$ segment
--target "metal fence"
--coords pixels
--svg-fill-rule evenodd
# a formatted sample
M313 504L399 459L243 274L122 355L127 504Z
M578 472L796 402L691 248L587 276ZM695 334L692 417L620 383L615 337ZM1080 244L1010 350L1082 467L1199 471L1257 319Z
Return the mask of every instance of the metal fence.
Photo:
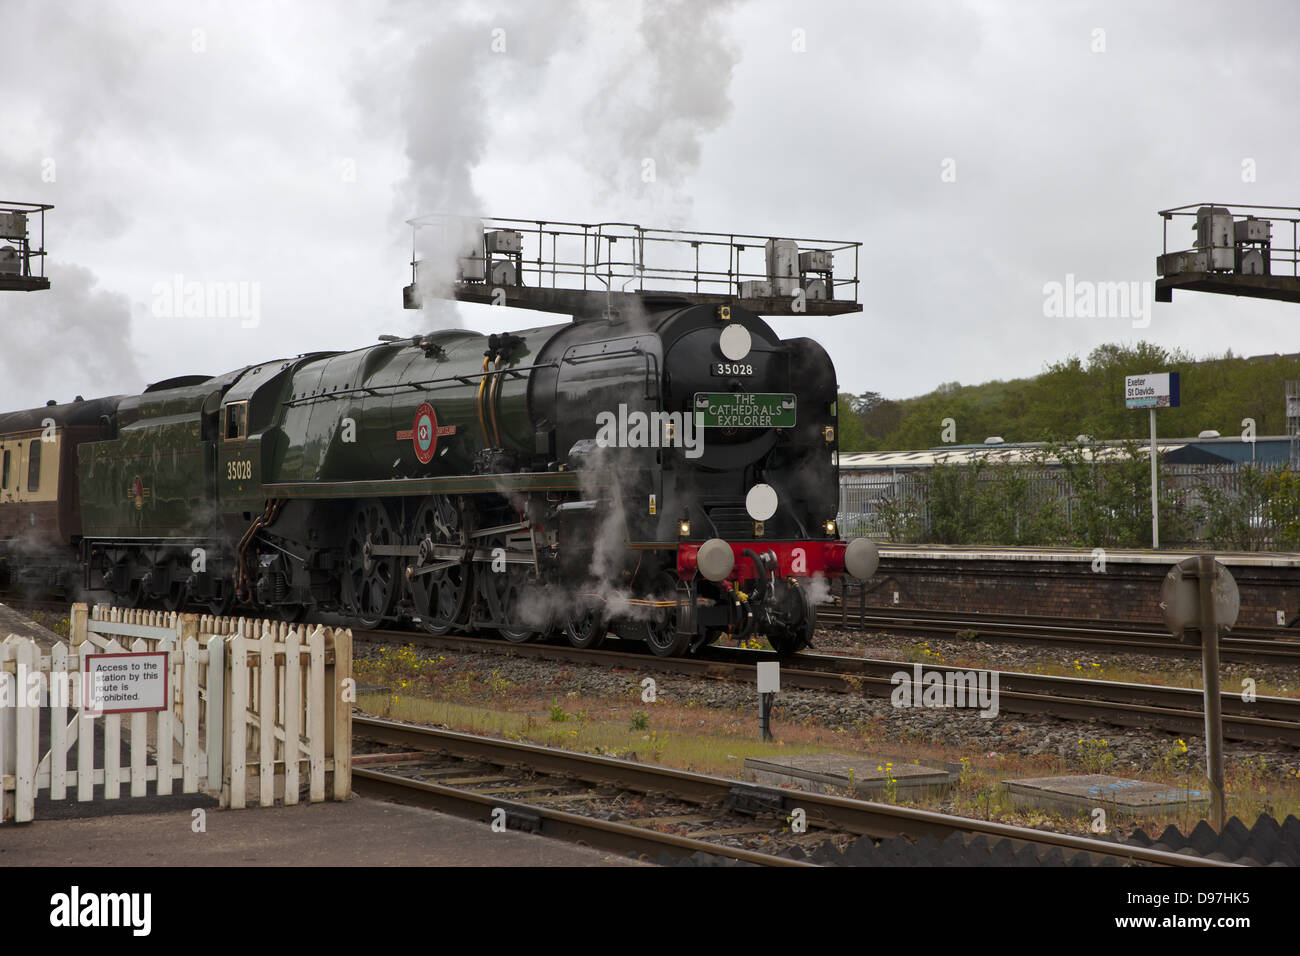
M930 496L931 468L841 472L838 523L843 536L868 536L916 543L934 540ZM1243 477L1250 469L1259 474L1280 473L1290 467L1284 463L1159 465L1162 521L1170 511L1178 516L1181 533L1171 538L1162 533L1162 541L1170 545L1216 546L1222 543L1210 540L1207 489L1215 489L1232 499L1241 501ZM976 479L980 484L1013 481L1023 484L1018 502L1026 516L1054 504L1067 527L1073 527L1083 505L1064 470L1044 465L984 470ZM1246 504L1242 518L1251 532L1248 547L1263 550L1280 543L1280 529L1275 527L1265 507ZM1134 508L1149 509L1148 498L1133 501ZM987 541L970 543L1009 544L1014 542Z

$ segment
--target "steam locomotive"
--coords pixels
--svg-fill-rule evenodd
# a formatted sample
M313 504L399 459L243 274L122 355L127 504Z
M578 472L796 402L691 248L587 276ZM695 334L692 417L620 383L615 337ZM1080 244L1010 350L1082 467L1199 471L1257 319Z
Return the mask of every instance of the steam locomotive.
M641 639L663 657L696 650L724 635L761 635L786 655L810 643L822 583L845 574L870 578L878 560L870 540L839 540L835 372L828 354L811 338L781 339L759 315L740 304L644 295L635 308L517 332L487 335L458 330L395 338L356 351L312 353L246 367L220 376L184 376L153 384L141 393L0 414L0 584L104 589L120 605L200 606L220 615L237 606L293 621L315 611L342 613L364 628L411 619L432 633L490 631L516 643L561 634L577 647L597 647L609 633Z

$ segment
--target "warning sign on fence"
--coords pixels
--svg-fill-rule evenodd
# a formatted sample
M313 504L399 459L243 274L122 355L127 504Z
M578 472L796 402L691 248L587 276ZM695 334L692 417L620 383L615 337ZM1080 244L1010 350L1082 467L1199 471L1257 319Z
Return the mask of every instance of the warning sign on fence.
M84 655L83 685L84 707L92 712L121 713L164 710L167 705L168 655L164 652L140 653L90 654Z

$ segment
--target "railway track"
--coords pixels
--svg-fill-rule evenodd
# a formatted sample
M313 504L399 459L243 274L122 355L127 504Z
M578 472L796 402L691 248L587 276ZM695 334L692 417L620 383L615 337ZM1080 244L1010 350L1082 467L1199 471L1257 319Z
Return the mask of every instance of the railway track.
M1033 644L1050 644L1112 652L1128 652L1199 661L1202 653L1198 645L1184 644L1146 625L1132 622L1094 622L1016 615L975 615L926 610L871 609L843 606L831 609L818 609L818 626L880 631L929 637L953 638L974 631L975 639ZM1300 635L1290 628L1237 628L1220 640L1220 659L1225 663L1300 665Z
M916 608L873 605L861 605L850 590L847 602L843 601L837 592L831 596L832 603L819 606L819 613L828 616L827 624L840 624L845 617L850 626L860 613L898 617L948 618L966 621L980 621L988 623L1014 623L1052 627L1056 626L1147 633L1168 637L1158 621L1140 621L1110 618L1080 618L1057 615L1037 615L1022 613L957 612L926 608ZM1300 642L1300 616L1287 626L1237 625L1231 633L1235 636L1269 640L1290 638Z
M926 670L959 670L989 681L996 672L1000 712L1044 715L1076 720L1093 720L1118 726L1156 728L1180 734L1198 734L1204 729L1203 694L1197 689L967 668L927 666ZM515 644L497 640L450 635L437 637L420 632L394 631L355 631L354 640L415 643L488 653L512 654L564 661L575 661L756 683L756 663L778 659L774 654L731 648L708 648L704 656L692 658L657 658L643 651L585 650L545 643ZM896 685L894 674L911 671L913 665L905 662L802 652L782 663L782 683L786 688L889 696ZM1300 699L1258 696L1247 704L1237 692L1221 694L1225 739L1300 747ZM19 607L47 609L31 602L15 602ZM58 611L64 606L50 603L49 610ZM958 623L950 620L943 624L950 629ZM908 617L912 624L921 619Z
M355 717L352 730L357 741L397 749L354 756L353 787L356 793L434 809L463 817L583 843L609 851L679 858L702 852L752 864L772 866L809 866L809 862L776 855L783 849L868 837L946 840L958 833L963 839L1008 840L1016 847L1085 855L1088 862L1154 866L1224 866L1223 862L1129 845L827 795L752 784L714 776L379 719ZM801 809L807 832L793 834L790 822Z
M989 670L925 665L925 670L956 670L984 675L989 687L996 672L999 712L1044 715L1076 720L1092 720L1124 727L1157 728L1180 734L1199 734L1204 732L1203 693L1197 689ZM687 658L659 658L639 650L581 650L564 645L540 643L515 644L493 639L449 635L441 636L395 631L354 631L354 642L415 643L444 649L508 655L755 683L758 662L777 660L776 654L732 648L709 648L704 656ZM781 663L782 688L863 694L888 698L897 685L894 676L900 672L912 675L914 664L900 661L801 653ZM1239 694L1223 693L1222 697L1224 736L1228 740L1300 746L1300 699L1259 696L1247 704Z
M1068 620L1056 617L1019 615L973 615L921 609L868 609L852 604L818 610L818 626L848 629L873 630L924 637L956 638L973 631L974 639L1037 645L1044 644L1109 652L1131 652L1179 659L1200 660L1200 646L1181 643L1141 622ZM1300 665L1300 634L1293 628L1239 627L1220 641L1220 658L1223 663ZM68 602L0 599L16 610L67 616Z

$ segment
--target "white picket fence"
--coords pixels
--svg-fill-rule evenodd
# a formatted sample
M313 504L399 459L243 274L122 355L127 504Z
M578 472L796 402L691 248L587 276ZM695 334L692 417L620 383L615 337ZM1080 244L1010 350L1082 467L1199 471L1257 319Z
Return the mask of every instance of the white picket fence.
M47 791L51 799L93 800L98 786L102 800L119 799L124 784L132 797L148 796L150 780L155 794L206 792L218 794L222 806L297 804L304 781L310 802L345 799L350 795L351 721L351 630L293 626L276 621L156 612L77 604L71 614L71 648L59 643L46 655L33 640L10 635L0 645L0 820L33 820L36 792ZM129 652L166 652L170 706L155 712L93 715L85 710L80 694L84 655ZM101 726L102 767L95 767L95 726ZM41 755L40 733L44 714L49 745ZM130 755L124 766L120 755L125 744ZM76 746L75 768L67 757Z

